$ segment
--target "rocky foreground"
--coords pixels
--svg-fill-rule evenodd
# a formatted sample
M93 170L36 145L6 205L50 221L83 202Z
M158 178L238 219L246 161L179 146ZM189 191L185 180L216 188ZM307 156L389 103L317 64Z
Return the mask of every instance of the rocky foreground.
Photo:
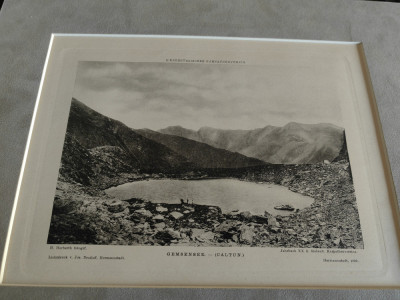
M342 160L334 163L323 163L311 165L288 165L275 168L269 166L231 175L231 177L250 181L281 184L291 190L314 198L315 202L309 207L288 216L273 216L267 213L263 215L253 215L249 212L233 211L224 215L220 208L215 206L183 204L157 204L139 199L124 201L113 198L95 188L72 182L65 182L60 178L57 187L48 242L52 244L156 245L219 246L249 246L327 248L364 248L354 190L348 161ZM123 176L127 181L137 180L144 177L137 175ZM158 178L160 174L150 174L145 177ZM103 182L100 186L110 185Z

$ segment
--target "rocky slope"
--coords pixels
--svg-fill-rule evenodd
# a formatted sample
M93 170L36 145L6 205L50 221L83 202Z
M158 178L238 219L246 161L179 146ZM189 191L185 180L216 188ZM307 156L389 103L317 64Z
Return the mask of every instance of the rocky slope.
M83 148L89 150L97 147L108 146L118 147L123 152L124 162L134 170L151 170L153 169L162 170L174 168L192 168L193 164L167 147L148 139L137 133L122 123L107 117L93 110L77 100L72 98L70 113L67 128L67 133ZM64 144L64 149L68 148L68 144Z
M301 124L292 122L282 127L266 126L267 127L251 130L224 130L207 127L203 127L196 131L183 128L179 126L173 126L158 130L162 133L183 137L207 144L219 148L240 153L249 157L253 157L269 163L280 164L298 164L323 162L325 160L331 161L338 156L343 143L343 128L330 124Z

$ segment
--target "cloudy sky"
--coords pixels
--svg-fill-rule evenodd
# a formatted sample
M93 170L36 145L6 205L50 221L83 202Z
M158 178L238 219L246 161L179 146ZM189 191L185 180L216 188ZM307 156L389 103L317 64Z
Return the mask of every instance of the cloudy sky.
M251 129L264 127L267 125L282 126L291 121L310 124L317 123L332 123L342 127L341 113L337 101L338 92L333 79L329 77L329 70L319 66L301 67L263 66L203 64L147 63L80 62L78 68L74 92L73 96L93 109L107 116L121 121L133 129L146 128L157 130L168 126L177 125L196 130L203 126L227 129Z

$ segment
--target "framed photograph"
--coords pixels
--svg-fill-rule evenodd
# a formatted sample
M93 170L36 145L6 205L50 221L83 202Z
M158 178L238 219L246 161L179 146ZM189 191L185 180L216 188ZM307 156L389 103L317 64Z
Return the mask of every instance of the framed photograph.
M348 42L165 36L78 35L53 34L51 41L30 131L2 264L0 281L4 284L30 285L195 287L398 287L400 282L398 209L376 107L361 43Z

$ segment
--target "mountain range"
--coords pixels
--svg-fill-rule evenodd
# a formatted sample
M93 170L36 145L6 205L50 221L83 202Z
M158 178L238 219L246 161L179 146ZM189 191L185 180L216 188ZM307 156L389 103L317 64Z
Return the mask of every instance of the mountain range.
M72 99L60 169L60 175L86 185L103 176L113 178L121 173L205 169L228 168L243 168L271 164L296 164L321 162L325 160L333 161L347 155L347 151L343 129L330 124L317 124L311 125L294 123L290 123L282 127L267 126L263 128L251 130L226 130L204 127L196 131L177 126L170 127L157 131L146 129L132 129L120 122L103 115L90 108L76 99Z
M209 127L203 127L196 131L184 128L180 126L173 126L158 130L162 133L186 138L218 148L240 153L246 156L256 158L268 163L279 164L300 164L317 163L326 160L331 161L338 156L344 141L344 129L331 124L324 123L316 124L303 124L292 122L282 127L268 126L252 130L229 130L217 129Z
M165 146L172 150L179 155L192 162L198 167L203 168L236 168L254 166L266 164L264 161L243 155L239 153L230 151L223 149L214 147L210 145L190 139L173 135L165 134L147 129L143 129L139 130L133 130L137 133L149 139Z
M177 137L148 130L135 130L128 127L119 121L112 119L97 112L76 99L72 99L62 157L60 174L77 182L88 184L92 178L98 178L99 174L105 174L110 178L120 173L156 171L168 171L176 169L185 170L204 168L241 168L267 164L258 159L214 147L188 139Z

